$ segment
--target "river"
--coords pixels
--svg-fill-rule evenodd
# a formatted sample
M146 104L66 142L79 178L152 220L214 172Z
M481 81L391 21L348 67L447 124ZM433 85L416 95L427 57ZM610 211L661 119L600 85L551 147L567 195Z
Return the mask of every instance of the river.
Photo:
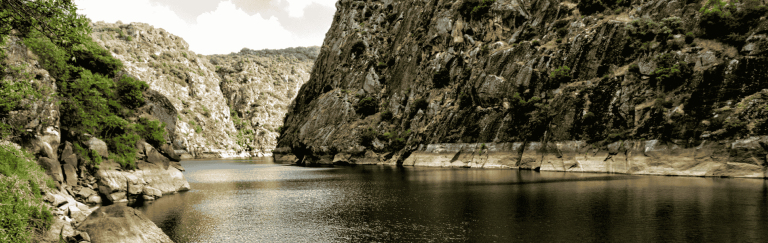
M138 207L176 242L513 242L768 242L768 181L753 179L703 178L523 171L504 169L479 169L381 166L305 167L272 163L271 158L249 160L181 161L192 191L167 196Z

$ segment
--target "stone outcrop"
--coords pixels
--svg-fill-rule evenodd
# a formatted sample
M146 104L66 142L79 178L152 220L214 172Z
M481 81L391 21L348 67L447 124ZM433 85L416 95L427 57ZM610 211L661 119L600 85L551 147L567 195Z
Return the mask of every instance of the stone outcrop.
M275 146L284 117L291 102L295 97L300 87L308 80L312 65L319 51L319 47L300 47L277 50L263 50L259 51L244 49L239 52L226 55L212 55L208 57L212 64L216 65L216 71L222 81L221 86L222 92L232 112L232 117L238 132L235 138L238 144L252 154L260 156L269 155Z
M277 131L282 124L282 119L290 102L300 87L308 78L318 48L298 48L258 51L244 49L238 54L208 56L198 55L188 49L188 44L181 38L158 28L142 23L125 24L97 22L93 24L92 38L124 63L126 73L148 83L152 90L167 98L169 103L178 113L169 118L175 132L171 149L160 148L160 152L175 161L186 158L251 157L269 155L276 143ZM152 115L164 121L163 116ZM181 153L169 153L177 150Z
M99 208L91 214L85 220L77 229L87 233L91 242L95 243L102 242L118 243L119 242L174 242L166 235L148 218L139 211L135 209L122 205L112 205Z
M745 19L753 24L727 37L719 36L702 20L704 3L671 1L626 2L595 13L574 3L548 0L521 3L517 1L440 0L420 1L363 1L341 0L309 80L300 90L288 113L275 150L275 160L305 164L381 163L437 166L535 168L550 170L712 176L765 177L767 165L760 141L767 133L768 77L762 69L768 62L763 51L765 18ZM481 160L465 149L475 149L484 144L502 149L489 152L490 161ZM739 12L752 6L737 4ZM358 152L357 146L365 146L365 152Z

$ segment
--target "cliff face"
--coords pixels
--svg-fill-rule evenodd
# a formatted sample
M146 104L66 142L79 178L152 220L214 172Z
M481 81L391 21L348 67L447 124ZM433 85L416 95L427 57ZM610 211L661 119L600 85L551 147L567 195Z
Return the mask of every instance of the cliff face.
M158 28L142 23L123 24L98 22L93 24L92 38L125 64L126 72L148 83L150 87L168 98L178 112L174 149L179 150L184 158L239 157L264 156L270 154L276 143L277 130L282 124L282 118L288 104L308 77L310 65L317 54L316 48L299 48L288 50L275 50L272 54L244 49L240 52L227 55L202 56L188 50L188 44L181 38Z
M265 50L259 51L244 49L240 52L227 55L212 55L207 57L211 63L216 66L216 71L222 81L220 86L225 100L230 108L231 116L237 131L234 137L236 143L246 150L261 154L270 154L275 147L284 116L290 103L296 95L300 87L308 80L312 65L319 52L319 47L299 47L280 50Z
M337 12L309 80L301 89L286 118L278 143L277 159L304 163L380 163L441 166L535 168L545 170L611 172L637 174L661 174L766 177L766 131L768 77L762 68L768 64L765 54L766 6L760 1L720 5L693 1L626 1L611 3L544 0L528 1L504 0L358 1L344 0L337 2Z

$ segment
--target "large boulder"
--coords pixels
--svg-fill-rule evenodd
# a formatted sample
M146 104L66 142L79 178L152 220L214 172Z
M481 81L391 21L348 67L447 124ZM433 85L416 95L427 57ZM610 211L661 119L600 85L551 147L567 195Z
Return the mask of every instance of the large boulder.
M71 165L74 167L78 167L78 159L76 155L75 154L71 154L66 157L62 157L61 163Z
M73 146L72 142L66 141L60 157L62 160L62 161L66 158L72 155L74 155Z
M171 159L173 161L177 162L181 161L181 160L180 156L176 153L171 144L162 144L164 145L160 146L160 152L164 155Z
M170 160L164 156L156 150L151 150L147 155L147 161L150 163L155 164L160 166L164 169L168 169L168 168L170 164Z
M102 207L98 209L85 219L85 220L77 229L87 232L90 237L91 242L95 243L106 242L112 243L127 242L172 242L168 236L148 218L139 211L135 209L122 205L115 204L110 206Z
M103 141L95 137L92 137L86 141L86 145L87 145L89 149L94 150L100 155L106 159L109 155L107 144Z
M76 186L78 181L78 177L74 166L70 164L63 164L62 167L65 181L66 179L66 184L70 186Z
M44 157L40 158L36 163L45 169L46 173L52 177L55 181L59 182L63 182L64 180L63 174L62 172L60 163L52 159Z

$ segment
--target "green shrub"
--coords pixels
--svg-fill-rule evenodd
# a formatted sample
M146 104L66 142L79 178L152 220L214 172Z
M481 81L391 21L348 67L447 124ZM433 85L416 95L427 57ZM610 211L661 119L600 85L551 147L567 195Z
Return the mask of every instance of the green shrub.
M469 17L473 19L478 19L487 13L492 5L496 0L475 0L471 1L465 1L463 6L461 7L461 11L465 17Z
M13 67L9 68L11 72L17 74L13 79L6 79L4 78L0 79L0 98L0 116L4 115L11 111L19 109L24 103L24 99L33 97L36 98L41 98L42 94L38 90L34 88L31 82L31 74L22 71L24 66L19 67Z
M686 44L690 44L694 42L695 36L693 32L688 32L687 34L686 32L685 38L685 42Z
M123 104L130 108L136 108L144 105L145 101L143 97L143 92L150 87L146 82L144 82L125 75L118 80L116 84L118 93Z
M386 110L381 113L381 120L386 121L388 121L392 119L393 117L393 113L391 111L387 110Z
M137 131L139 135L143 138L150 144L156 147L160 147L162 145L167 143L164 137L166 134L166 130L164 129L166 125L164 122L160 122L155 120L151 120L142 117L135 126Z
M555 82L560 83L569 82L571 79L571 73L570 75L571 70L569 67L564 65L556 69L552 72L550 74L550 78L552 78Z
M374 98L370 97L365 97L367 98L360 99L357 105L357 112L364 115L364 116L368 116L376 113L377 103L377 102Z
M678 61L676 55L672 53L668 53L655 58L655 60L657 63L657 68L650 74L655 79L657 83L665 86L668 88L672 88L682 84L682 82L690 76L692 72L691 68L683 61Z
M34 236L41 235L50 228L53 221L53 215L43 201L41 197L44 187L53 188L53 181L47 176L42 168L33 161L34 157L27 152L8 145L0 145L0 174L4 175L0 177L0 220L0 242L31 242L39 240Z
M364 130L361 135L361 144L365 146L372 146L372 143L377 136L377 131L374 129L370 127L369 127L365 129Z
M756 27L761 17L765 16L768 12L768 8L759 1L753 0L749 0L743 1L741 6L737 8L735 2L727 2L720 0L708 0L706 4L698 11L702 12L700 25L705 30L704 37L709 38L717 39L728 44L739 46L743 45L746 39L746 35L752 28Z

